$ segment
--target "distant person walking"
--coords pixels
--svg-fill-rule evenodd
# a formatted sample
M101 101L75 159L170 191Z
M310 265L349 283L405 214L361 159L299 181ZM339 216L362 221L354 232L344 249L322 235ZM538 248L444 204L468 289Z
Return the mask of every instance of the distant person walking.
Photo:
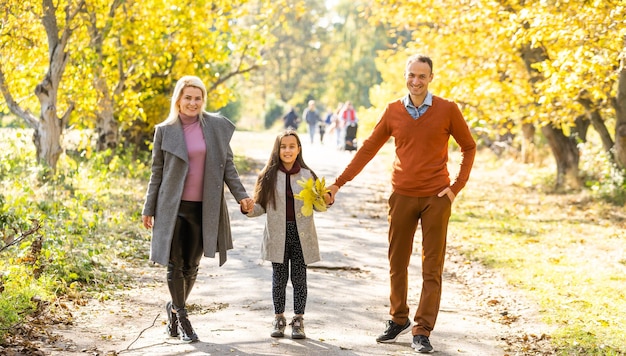
M327 122L325 118L324 120L320 120L318 125L320 138L320 143L323 144L324 142L324 137L326 132Z
M354 178L376 154L390 137L394 137L396 157L393 164L392 181L393 191L389 199L389 247L388 254L390 270L390 310L391 320L387 321L385 330L375 341L382 343L395 342L400 334L407 333L411 326L407 301L408 285L408 268L413 248L414 235L420 220L422 229L422 287L420 299L414 318L412 348L421 353L433 352L429 337L434 328L439 310L442 288L442 275L445 256L447 229L453 201L469 179L476 151L476 144L456 103L431 94L428 90L428 84L433 80L432 59L423 55L414 55L407 60L404 75L408 94L388 104L371 134L364 142L344 171L329 188L334 198L339 188ZM458 144L462 154L460 165L455 179L451 182L447 167L448 157L448 143L451 135Z
M296 131L298 127L300 122L300 119L296 113L294 107L291 107L289 111L283 116L284 126L285 130L291 129Z
M283 337L286 324L285 312L286 294L286 287L290 274L293 288L294 317L291 322L293 339L306 339L303 320L307 299L307 265L319 261L320 257L317 235L313 215L305 216L300 212L304 202L294 199L294 194L299 194L303 188L295 182L301 179L318 178L315 174L305 163L302 157L302 145L296 132L289 130L277 136L270 158L257 179L255 190L255 202L254 209L246 215L254 217L267 214L262 246L262 258L272 262L272 294L275 317L273 323L272 337ZM330 193L323 198L330 204Z
M355 109L353 107L351 102L347 101L342 109L339 116L340 116L342 123L344 139L344 150L351 151L355 151L357 148L357 140L356 140L358 125L358 120Z
M343 107L340 114L341 118L344 123L344 125L348 125L357 124L358 120L355 109L350 101L347 101Z
M340 102L334 112L330 112L329 115L330 122L329 123L328 134L335 133L335 141L337 149L343 150L345 143L345 137L343 121L340 116L340 115L344 106L344 104Z
M152 170L142 214L143 227L152 230L150 261L167 266L167 283L171 298L166 304L168 319L166 329L168 337L178 337L185 342L195 342L199 339L188 318L186 303L196 280L201 256L213 257L218 252L221 266L226 260L227 249L232 249L232 242L228 211L224 195L224 185L228 186L235 199L241 204L242 211L250 211L255 203L247 195L234 164L230 143L235 127L226 117L205 112L206 96L205 86L199 78L192 76L184 76L176 84L172 98L170 112L167 118L156 126L152 154Z
M315 100L309 100L307 108L303 112L303 117L305 121L308 125L308 130L310 138L310 142L314 144L315 133L318 127L318 124L321 120L319 113L316 110L315 104Z

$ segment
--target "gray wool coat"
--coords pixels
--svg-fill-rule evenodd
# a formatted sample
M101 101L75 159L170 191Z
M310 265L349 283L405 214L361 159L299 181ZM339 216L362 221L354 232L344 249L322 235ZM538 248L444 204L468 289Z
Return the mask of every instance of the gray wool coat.
M202 223L204 256L213 258L218 251L220 259L219 266L223 265L227 259L226 251L233 248L229 215L224 194L224 182L238 202L248 196L241 182L233 160L233 153L229 143L236 128L233 123L223 116L204 113L203 134L207 149L205 162L202 210ZM185 178L189 169L188 153L180 120L170 125L157 125L154 137L152 157L152 172L148 187L142 215L154 216L150 255L150 260L162 265L168 264L176 219L183 191Z
M259 204L255 204L253 211L247 214L248 217L256 217L266 213L267 215L263 236L261 251L261 256L263 260L279 263L283 263L284 259L286 235L286 173L279 171L277 172L276 193L276 207L270 205L267 211ZM304 216L301 212L303 201L296 199L294 204L296 219L296 223L305 263L307 265L321 260L318 241L314 220L314 213L310 216ZM290 175L290 182L293 193L298 194L303 188L296 182L302 178L309 179L312 175L309 169L301 168L299 173Z

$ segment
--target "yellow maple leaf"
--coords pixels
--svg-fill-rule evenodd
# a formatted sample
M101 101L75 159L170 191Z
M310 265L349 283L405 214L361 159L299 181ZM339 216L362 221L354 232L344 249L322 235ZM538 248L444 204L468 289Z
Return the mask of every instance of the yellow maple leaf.
M325 186L325 177L314 181L313 178L306 179L302 178L296 182L303 188L300 193L294 194L294 198L304 201L300 212L305 216L309 216L312 215L314 209L320 211L327 211L327 206L324 199L324 194L327 194L328 191Z

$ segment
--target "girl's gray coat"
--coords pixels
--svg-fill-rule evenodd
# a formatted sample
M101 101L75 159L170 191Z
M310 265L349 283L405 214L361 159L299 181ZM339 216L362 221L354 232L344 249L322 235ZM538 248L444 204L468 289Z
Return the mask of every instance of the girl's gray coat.
M228 186L231 193L238 202L248 196L241 182L233 160L233 153L229 143L235 130L234 124L224 117L205 113L202 128L207 149L205 162L202 210L202 221L204 256L215 258L215 253L219 251L220 267L227 260L226 251L232 248L232 239L229 216L224 194L224 182ZM177 121L170 125L157 125L154 137L152 159L152 171L142 215L154 216L154 222L150 254L150 260L162 265L168 264L174 228L183 191L184 183L189 167L187 150L181 123Z
M286 235L286 173L277 170L276 195L276 206L269 205L267 211L260 204L255 204L253 211L247 214L248 217L255 217L267 213L262 245L262 250L261 257L265 260L277 263L283 263L284 259ZM320 255L317 235L313 215L307 217L302 214L301 209L303 205L303 201L296 199L294 203L296 219L296 223L305 263L307 265L321 260ZM290 182L293 193L297 194L303 189L296 183L300 178L308 179L313 176L309 170L302 168L299 173L290 175Z

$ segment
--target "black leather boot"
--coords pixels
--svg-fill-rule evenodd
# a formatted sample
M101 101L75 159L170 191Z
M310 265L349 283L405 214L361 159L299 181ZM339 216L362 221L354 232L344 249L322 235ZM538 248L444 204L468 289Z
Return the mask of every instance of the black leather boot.
M188 342L189 343L198 341L198 337L193 328L188 318L187 309L182 309L177 311L178 321L178 327L180 335L180 340L184 342Z
M178 327L178 318L176 313L172 312L172 305L171 301L168 301L165 307L168 318L168 322L166 326L166 332L169 337L173 337L176 338L179 336Z

